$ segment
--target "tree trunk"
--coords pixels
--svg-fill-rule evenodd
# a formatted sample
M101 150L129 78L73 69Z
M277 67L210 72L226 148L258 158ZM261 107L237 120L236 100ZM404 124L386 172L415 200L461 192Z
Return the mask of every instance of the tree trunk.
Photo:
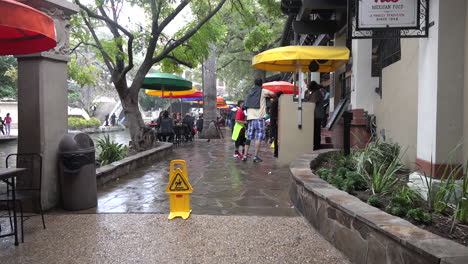
M124 98L120 98L131 138L131 142L129 142L130 149L129 152L131 154L149 149L153 147L156 141L156 137L154 132L151 128L146 128L143 121L141 113L138 106L138 95L136 98L132 98L131 93L128 93Z
M211 54L204 64L203 78L204 92L203 98L204 100L203 108L204 122L201 138L205 138L209 139L214 138L219 138L218 133L213 125L209 126L213 119L216 123L217 119L216 98L217 91L216 90L216 48L214 44L210 43Z

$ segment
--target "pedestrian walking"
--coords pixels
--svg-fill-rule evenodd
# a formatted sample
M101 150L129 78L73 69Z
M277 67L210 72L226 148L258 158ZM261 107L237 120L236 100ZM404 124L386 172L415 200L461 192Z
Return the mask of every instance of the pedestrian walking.
M4 118L5 126L5 131L6 135L10 135L11 129L12 118L10 117L10 113L7 113L6 117Z
M199 137L202 132L203 128L203 124L204 120L203 121L203 116L204 115L200 114L199 117L196 122L196 126L197 132L199 135Z
M260 147L261 142L265 137L265 126L266 106L266 98L274 94L274 93L268 90L261 87L262 83L262 79L256 79L254 82L254 87L250 89L247 93L245 101L245 106L247 109L247 119L249 123L247 133L247 139L255 142L255 148L253 160L255 162L260 162L264 161L258 155ZM246 145L244 150L244 154L242 158L243 162L247 160L247 154L249 150L250 146Z
M235 123L233 128L232 137L231 137L235 142L235 148L234 157L237 158L242 158L243 156L243 151L239 151L241 147L245 149L245 143L246 137L245 139L246 128L247 124L246 117L243 110L242 109L244 105L244 101L240 100L237 105L237 109L235 119Z
M109 126L109 115L111 114L107 114L106 116L105 114L105 126Z
M117 118L114 112L111 117L111 125L114 126L115 126L116 122L116 118Z

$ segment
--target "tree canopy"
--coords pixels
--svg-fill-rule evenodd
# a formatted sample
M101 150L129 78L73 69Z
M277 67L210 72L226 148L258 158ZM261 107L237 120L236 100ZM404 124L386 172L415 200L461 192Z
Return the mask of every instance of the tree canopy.
M92 4L86 4L78 0L74 0L80 8L80 16L74 24L73 38L78 39L78 43L89 47L97 53L96 57L102 60L105 64L111 80L121 100L127 123L130 129L133 147L137 150L143 150L147 144L144 134L144 123L138 108L138 97L145 76L155 64L160 71L171 72L181 72L181 66L194 67L209 55L209 43L214 43L224 36L226 29L219 19L214 16L228 0L133 0L129 1L117 0L97 0ZM141 17L145 18L144 22L132 24L129 15L127 24L123 10L129 5L141 10ZM186 7L191 9L185 17L189 19L182 27L174 29L177 23L176 19ZM132 78L128 78L130 71L134 71Z
M17 99L17 87L16 83L17 79L17 63L16 59L12 56L0 56L0 98L6 98Z
M228 90L233 99L242 99L245 93L252 85L255 74L251 65L252 57L261 52L274 47L279 44L281 33L284 27L285 17L280 10L280 0L262 0L256 1L240 0L232 2L223 9L221 15L228 31L225 38L217 43L217 51L219 55L218 62L218 70L219 76L227 82Z

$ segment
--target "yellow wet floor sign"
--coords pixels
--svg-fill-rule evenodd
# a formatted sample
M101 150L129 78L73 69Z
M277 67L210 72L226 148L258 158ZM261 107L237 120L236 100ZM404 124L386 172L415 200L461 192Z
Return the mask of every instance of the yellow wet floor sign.
M170 194L170 213L168 219L172 219L176 217L180 217L186 220L190 215L191 211L190 206L190 195L193 191L193 189L189 182L188 178L188 174L185 161L183 160L174 160L170 162L169 177L169 183L165 191ZM182 169L178 168L174 169L174 165L182 165Z

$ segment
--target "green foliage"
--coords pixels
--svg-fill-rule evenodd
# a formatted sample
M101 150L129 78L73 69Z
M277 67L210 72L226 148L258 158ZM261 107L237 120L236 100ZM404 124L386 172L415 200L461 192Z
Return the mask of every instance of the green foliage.
M349 193L352 193L357 190L360 191L367 189L367 183L363 177L353 170L355 166L354 161L351 157L344 155L343 153L337 152L338 153L333 153L328 157L328 161L332 164L332 169L327 169L321 168L316 171L320 177L336 187Z
M218 76L225 80L228 88L227 92L232 96L232 100L236 101L243 98L247 90L252 87L255 74L255 70L251 66L252 57L262 51L272 48L277 47L282 33L286 16L281 13L281 1L277 0L261 0L257 1L245 0L231 1L224 6L220 13L223 23L227 29L226 36L216 43L218 58L217 62L218 70Z
M391 214L402 217L406 215L409 210L414 206L411 201L405 197L395 196L390 199L390 204L384 209Z
M345 178L352 182L353 187L355 190L362 191L367 189L368 187L368 185L364 177L358 173L353 171L349 171L345 173Z
M68 64L67 62L68 78L74 80L81 88L85 85L95 85L97 80L97 76L95 67L92 65L78 65L76 57L71 57L71 60Z
M370 205L378 208L382 208L383 207L383 203L381 199L377 196L373 196L375 195L368 197L367 203Z
M370 142L366 145L365 149L361 151L357 151L353 156L357 171L362 175L367 175L372 174L375 166L384 168L385 170L393 161L398 160L399 162L400 150L400 146L396 143L382 142L378 140L374 142Z
M405 186L406 187L397 188L393 196L396 197L398 197L407 201L410 205L410 207L414 207L416 204L422 200L420 194L416 191L410 188Z
M14 99L17 98L17 88L16 84L17 78L17 63L16 59L12 56L0 56L0 98L10 98Z
M334 167L343 168L344 168L348 170L355 170L356 168L356 163L354 158L353 155L346 155L342 152L335 152L331 154L329 159L331 163L332 163Z
M330 171L326 168L320 168L315 171L318 176L322 179L326 181L327 181L330 174Z
M416 208L414 209L410 209L407 213L407 217L421 224L427 224L431 222L432 220L432 218L430 214L423 212L425 211L421 208Z
M122 159L126 157L128 149L128 147L118 143L111 141L108 135L107 135L103 137L105 138L98 138L96 141L96 145L100 150L100 152L98 156L98 160L100 161L100 165L103 166Z
M396 172L397 172L404 166L400 164L399 158L395 158L386 169L384 164L378 165L380 164L373 163L373 169L372 174L369 175L370 179L370 187L373 194L387 194L392 191L394 186L400 182L400 179L395 176Z
M73 117L69 117L68 120L68 127L71 129L75 129L94 128L99 127L101 123L99 119L95 118L90 118L89 120L83 119L85 118Z

